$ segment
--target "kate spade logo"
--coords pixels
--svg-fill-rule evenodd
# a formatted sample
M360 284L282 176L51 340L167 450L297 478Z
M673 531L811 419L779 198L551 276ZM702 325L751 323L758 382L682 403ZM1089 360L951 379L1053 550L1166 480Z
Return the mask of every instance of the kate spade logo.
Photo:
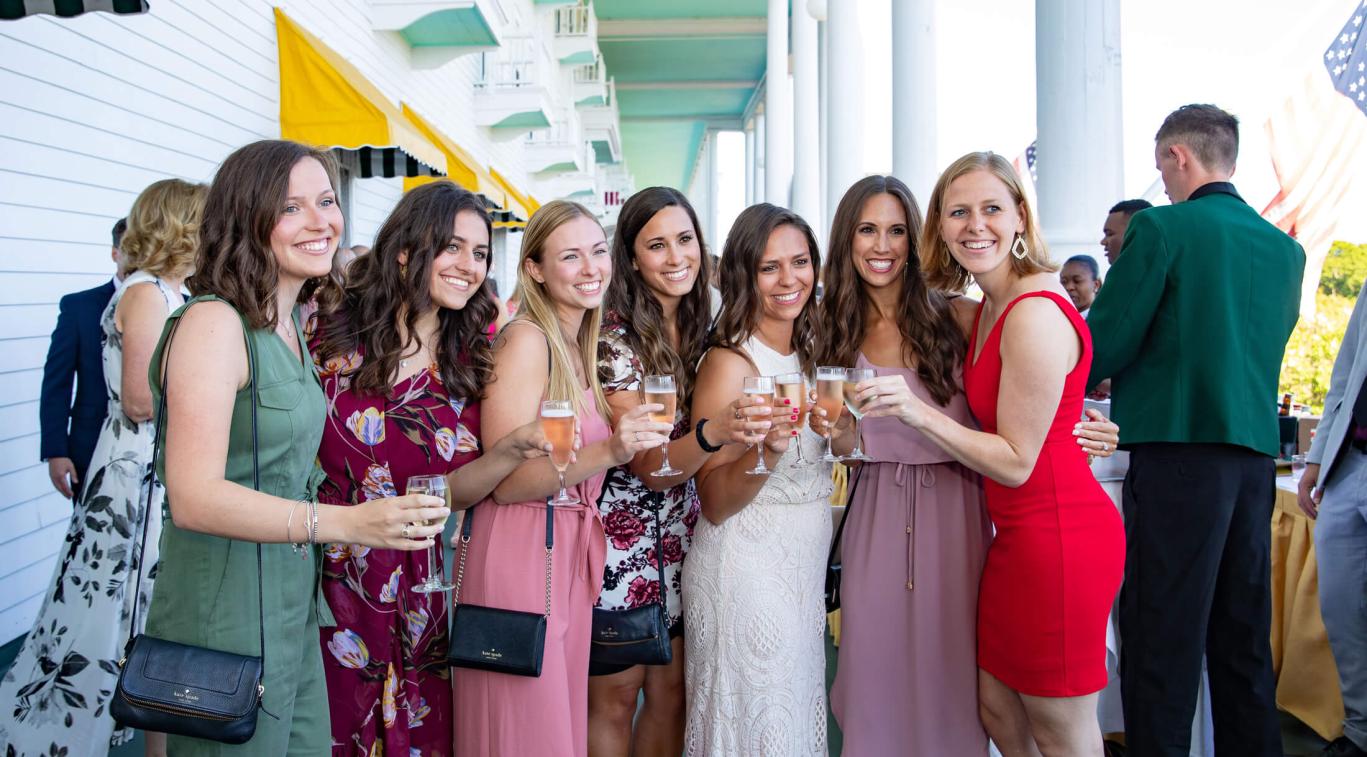
M605 628L600 631L600 636L610 639L615 638L620 635L614 628L609 626Z
M173 696L181 700L189 702L200 702L200 697L188 688L182 691L174 691Z
M479 653L486 659L495 660L501 659L503 655L495 649L484 650Z

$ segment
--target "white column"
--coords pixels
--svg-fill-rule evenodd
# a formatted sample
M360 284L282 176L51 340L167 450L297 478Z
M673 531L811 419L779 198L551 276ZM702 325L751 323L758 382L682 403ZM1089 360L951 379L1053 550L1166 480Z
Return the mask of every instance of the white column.
M816 232L818 239L824 239L826 235L821 213L820 166L818 35L817 23L800 0L792 5L793 86L794 90L793 125L794 130L793 159L792 209L806 220Z
M828 217L833 219L840 199L854 181L861 177L863 156L860 122L862 87L862 55L859 24L856 14L863 0L842 0L837 3L829 3L827 17L827 116L829 133L827 143L827 201Z
M718 226L717 222L719 209L718 152L719 132L709 129L706 134L705 142L707 146L707 159L706 170L707 180L706 189L708 210L706 218L703 222L705 228L706 240L710 247L709 252L720 255L724 240L718 238L717 232Z
M767 153L768 139L768 121L761 105L754 116L755 146L756 158L753 165L754 177L753 181L755 196L752 204L775 201L766 193L767 185L766 178L769 157Z
M793 136L793 113L788 70L788 0L768 0L766 76L765 81L766 140L765 149L765 201L786 207L790 204L789 193L792 176Z
M1037 194L1042 230L1056 262L1080 252L1102 257L1097 239L1109 207L1123 198L1123 165L1122 96L1119 0L1036 0L1037 127Z
M757 159L755 146L756 136L752 123L744 129L745 143L745 163L744 167L745 181L745 187L744 202L747 207L756 202L755 195L755 166Z
M893 173L910 188L920 204L925 205L937 177L936 154L937 142L936 115L938 111L936 96L936 0L894 0L892 7L893 159Z

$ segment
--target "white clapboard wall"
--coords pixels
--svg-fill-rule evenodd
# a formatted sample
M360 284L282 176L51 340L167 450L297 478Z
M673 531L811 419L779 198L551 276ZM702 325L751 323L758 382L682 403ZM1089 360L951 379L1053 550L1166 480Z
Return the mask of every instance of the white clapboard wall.
M27 632L44 597L70 519L71 505L53 490L39 457L38 403L42 368L61 295L97 285L110 278L109 230L145 185L168 176L206 183L227 153L252 140L278 137L279 74L272 4L263 0L159 0L146 15L117 17L97 13L69 19L41 16L0 23L0 644ZM279 0L278 5L292 18L348 58L391 100L407 102L482 160L526 185L518 142L496 143L469 120L478 56L466 55L436 70L411 70L408 47L396 35L371 31L367 0ZM403 190L400 179L353 180L348 221L351 241L368 244ZM501 0L509 12L532 14L531 0Z

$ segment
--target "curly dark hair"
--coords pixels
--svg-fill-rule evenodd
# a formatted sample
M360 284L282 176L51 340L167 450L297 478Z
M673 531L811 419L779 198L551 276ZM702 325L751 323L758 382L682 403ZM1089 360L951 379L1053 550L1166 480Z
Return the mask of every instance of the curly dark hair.
M684 195L676 189L657 186L641 190L630 197L620 210L611 248L614 272L606 296L606 310L616 314L625 326L625 340L640 360L645 374L673 375L677 378L679 400L686 408L691 401L698 363L706 347L711 319L711 256L707 254L696 212ZM663 209L671 206L683 208L690 220L699 251L699 270L692 290L683 297L675 313L680 347L675 350L665 335L662 307L634 265L636 240L642 229Z
M955 320L950 302L943 293L928 287L922 274L918 240L922 232L921 210L906 185L892 176L869 176L853 184L840 201L834 218L823 276L824 294L820 304L823 333L818 356L820 365L852 366L865 337L868 303L864 282L856 270L853 258L853 242L866 201L879 194L888 194L899 203L906 219L908 251L901 282L901 294L896 316L901 339L904 365L913 368L934 399L944 407L960 392L957 374L966 353L966 341Z
M325 170L335 192L338 185L336 161L329 153L288 140L260 140L237 149L222 162L208 190L200 223L194 275L185 282L192 295L214 294L234 306L254 329L274 329L279 317L276 301L280 270L271 246L271 234L283 212L292 168L307 157L318 161ZM320 282L313 279L302 288L298 302L308 302Z
M747 208L738 215L727 238L722 255L720 275L723 305L712 333L710 345L739 351L744 343L758 329L761 312L761 298L756 283L760 264L771 234L781 226L792 225L806 238L814 270L820 270L820 253L813 231L806 221L792 211L767 203L761 203ZM794 322L791 347L796 351L803 372L809 375L814 371L818 325L814 292L808 299Z
M423 185L406 193L382 225L370 253L358 257L349 268L345 284L320 297L316 359L321 365L360 348L365 358L351 374L353 388L361 394L379 395L393 391L392 379L405 344L401 341L399 318L403 319L404 333L413 334L420 316L434 308L430 288L432 261L450 244L456 216L464 211L477 214L486 232L486 240L465 240L478 253L482 246L488 272L492 265L488 247L492 232L491 218L477 196L449 181L444 180ZM452 397L468 401L480 400L485 386L493 381L493 359L487 333L497 314L487 278L461 310L439 309L439 341L431 346L445 388ZM407 252L406 264L400 264L400 254Z

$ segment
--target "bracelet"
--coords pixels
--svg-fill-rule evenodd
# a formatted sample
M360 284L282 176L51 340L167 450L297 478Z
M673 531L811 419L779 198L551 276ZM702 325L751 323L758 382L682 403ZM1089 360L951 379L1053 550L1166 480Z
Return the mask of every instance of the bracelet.
M293 502L288 514L286 530L286 542L291 544L294 551L298 554L299 548L298 543L293 541L292 536L292 521L295 511L302 500L297 500Z
M315 501L310 501L309 504L311 527L309 535L309 544L313 545L317 543L318 520L318 503Z
M704 418L697 423L694 428L695 437L701 449L707 453L714 453L722 449L723 444L714 446L708 443L703 432L703 428L708 419Z

